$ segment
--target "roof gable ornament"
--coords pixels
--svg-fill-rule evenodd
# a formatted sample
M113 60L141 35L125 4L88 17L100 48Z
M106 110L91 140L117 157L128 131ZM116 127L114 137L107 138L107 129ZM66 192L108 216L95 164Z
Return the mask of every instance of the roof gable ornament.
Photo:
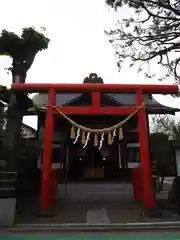
M91 73L90 72L89 77L86 77L83 82L84 83L89 83L93 84L91 83L96 84L96 83L99 84L103 84L104 83L102 78L98 77L99 76L95 73Z

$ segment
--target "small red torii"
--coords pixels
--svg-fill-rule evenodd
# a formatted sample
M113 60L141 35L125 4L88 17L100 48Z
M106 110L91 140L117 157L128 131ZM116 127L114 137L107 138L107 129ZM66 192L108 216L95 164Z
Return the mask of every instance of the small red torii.
M17 92L32 93L43 92L48 93L48 102L46 112L46 116L44 140L43 165L42 170L41 200L41 211L44 212L48 211L51 203L49 193L51 165L52 145L54 125L54 115L58 113L57 109L60 109L64 113L68 115L129 115L138 107L143 104L143 93L156 94L177 94L179 90L177 85L147 85L125 84L67 84L33 83L15 83L10 87ZM142 107L137 114L140 149L140 154L143 195L143 199L145 204L145 208L150 209L154 208L154 196L152 186L152 179L149 150L148 139L148 131L145 107ZM56 93L85 93L90 91L92 94L92 103L91 107L66 107L56 106ZM132 107L100 107L100 93L136 93L136 106Z

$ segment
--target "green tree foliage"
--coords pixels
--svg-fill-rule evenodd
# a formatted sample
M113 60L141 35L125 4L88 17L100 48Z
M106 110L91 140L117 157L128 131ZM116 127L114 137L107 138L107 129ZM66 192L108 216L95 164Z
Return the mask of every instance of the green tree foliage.
M21 37L13 32L10 32L4 29L1 33L0 40L0 53L3 57L5 55L10 57L12 60L12 66L8 69L12 74L12 82L17 83L19 82L24 83L26 79L27 72L32 65L37 53L48 48L50 40L41 32L37 31L32 27L22 29ZM7 171L17 171L17 164L20 157L21 151L21 125L23 117L25 112L29 106L29 102L26 95L22 93L17 93L10 91L8 102L7 119L6 130L3 139L2 144L1 159L5 160L7 164Z
M132 14L123 19L120 20L117 29L105 33L109 36L109 39L115 49L118 62L118 67L120 68L123 62L127 59L131 60L130 66L133 66L135 62L141 62L139 69L139 71L143 70L144 64L156 59L158 64L165 68L164 73L160 80L173 75L179 84L180 71L178 74L178 70L180 61L180 40L179 42L180 34L180 0L105 0L108 5L116 10L124 7L128 7L132 10ZM152 77L152 74L145 72L146 77Z
M4 56L5 55L10 56L12 59L12 65L9 69L12 73L13 78L13 82L25 82L27 72L31 66L34 60L37 53L48 48L48 45L50 40L41 32L36 31L33 27L28 27L30 28L23 28L21 36L19 36L13 32L10 32L6 30L1 31L0 42L0 54ZM17 80L16 76L19 76L19 80Z

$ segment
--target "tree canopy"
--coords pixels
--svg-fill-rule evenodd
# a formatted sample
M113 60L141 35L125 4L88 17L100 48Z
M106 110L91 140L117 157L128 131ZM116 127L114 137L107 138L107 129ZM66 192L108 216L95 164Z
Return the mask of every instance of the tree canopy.
M0 55L6 55L11 57L12 59L12 67L8 69L12 72L12 75L20 75L21 77L20 81L24 83L26 76L26 72L28 71L32 64L37 53L48 48L48 45L50 40L41 32L36 31L33 27L28 27L30 28L23 28L21 36L19 36L13 32L10 32L6 30L2 30L0 38Z
M127 59L131 60L130 66L133 66L135 62L141 62L139 69L140 72L144 68L143 64L148 63L154 59L160 66L165 67L164 74L159 79L161 80L170 76L174 76L178 84L180 80L180 40L180 0L105 0L108 5L116 10L125 6L131 8L134 13L122 19L118 23L118 28L105 33L110 37L110 41L114 46L118 60L118 67L120 68L123 62ZM146 77L150 77L154 76L154 72L152 73L145 72Z
M152 115L151 133L152 132L154 134L158 134L162 135L167 136L167 139L175 140L179 141L180 139L180 122L175 120L174 118L168 115Z
M178 143L180 139L180 122L175 120L172 116L166 115L152 115L151 124L151 133L150 137L152 153L152 159L156 160L157 167L157 171L158 175L165 176L174 175L176 171L176 169L173 152L173 148L174 144Z
M40 30L40 32L36 31L32 26L28 28L23 28L20 36L12 32L6 31L8 30L3 30L0 35L0 55L6 55L12 58L12 67L7 69L12 72L12 82L15 83L20 82L24 83L26 79L27 72L32 65L37 53L48 48L48 45L50 41ZM21 140L21 125L24 113L28 107L32 105L32 101L27 97L25 93L17 93L13 91L9 91L8 102L8 107L6 116L7 120L5 134L3 135L1 153L1 158L5 160L7 164L7 168L12 169L16 171L16 165L22 148L20 138Z

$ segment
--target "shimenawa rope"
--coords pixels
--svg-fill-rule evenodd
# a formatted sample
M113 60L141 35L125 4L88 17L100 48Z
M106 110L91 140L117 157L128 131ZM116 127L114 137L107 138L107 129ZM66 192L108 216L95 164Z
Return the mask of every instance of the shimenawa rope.
M97 134L99 133L100 134L104 132L104 133L108 133L111 132L116 129L121 127L123 125L129 120L143 107L144 107L144 104L141 105L132 113L122 121L110 127L101 129L94 129L83 126L82 125L77 123L66 115L60 110L56 107L52 107L55 108L68 122L76 128L79 129L84 132L96 133Z

